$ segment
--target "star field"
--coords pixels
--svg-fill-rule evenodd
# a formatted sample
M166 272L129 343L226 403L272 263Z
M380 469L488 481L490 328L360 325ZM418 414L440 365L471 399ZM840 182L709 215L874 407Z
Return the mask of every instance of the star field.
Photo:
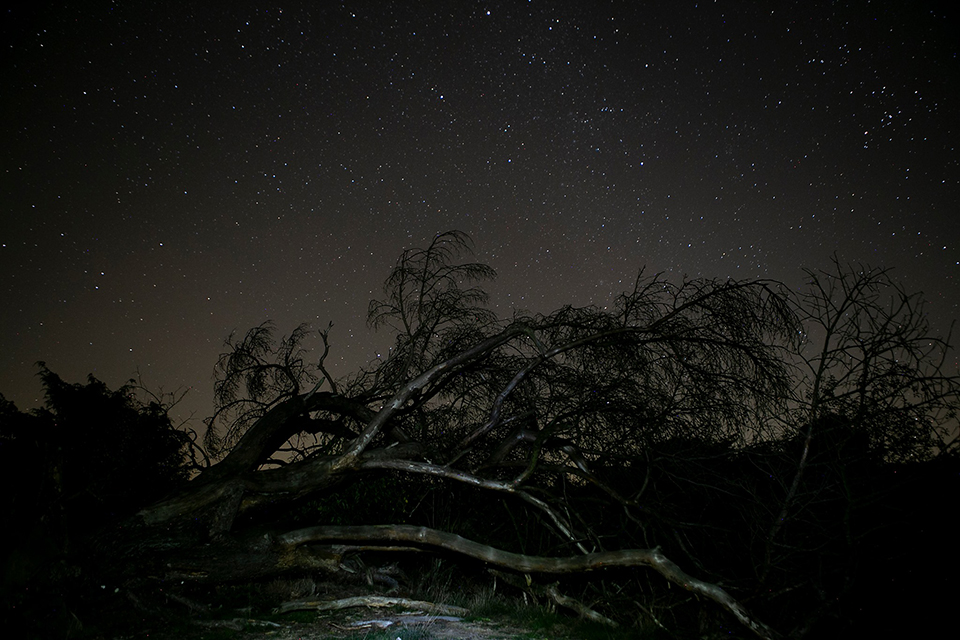
M114 387L140 372L148 386L191 389L180 410L202 416L211 411L212 369L225 337L271 318L283 334L305 320L320 328L333 320L331 373L344 376L390 342L365 328L365 311L400 252L450 228L468 232L476 243L477 257L499 271L492 301L504 315L517 308L543 312L567 303L604 305L632 283L640 267L681 277L771 277L799 287L804 267L824 267L835 252L843 261L893 267L907 288L924 290L931 319L939 328L960 315L960 66L954 21L939 5L923 2L500 2L222 4L89 2L8 11L3 66L0 250L0 391L24 410L39 404L38 359L71 382L92 373Z

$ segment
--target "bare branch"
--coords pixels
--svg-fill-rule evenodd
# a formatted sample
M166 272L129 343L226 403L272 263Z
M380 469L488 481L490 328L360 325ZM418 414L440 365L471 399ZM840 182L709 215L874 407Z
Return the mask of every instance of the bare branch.
M523 573L583 573L610 567L650 567L678 586L712 600L724 607L757 636L766 639L781 638L778 633L752 616L745 607L719 586L692 577L667 558L657 549L634 549L593 553L580 556L561 558L523 555L505 551L470 540L457 535L424 527L396 525L340 527L324 526L307 528L289 532L278 537L278 543L290 548L316 542L353 540L413 543L445 549L500 567Z

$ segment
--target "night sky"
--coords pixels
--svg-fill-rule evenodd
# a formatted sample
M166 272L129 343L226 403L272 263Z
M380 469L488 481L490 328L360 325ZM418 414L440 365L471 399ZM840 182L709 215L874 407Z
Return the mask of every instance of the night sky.
M437 232L458 228L473 236L477 258L498 269L492 303L506 316L515 308L544 312L567 303L605 305L632 283L640 267L674 277L775 278L799 287L803 267L826 268L833 253L848 262L890 267L907 288L925 291L931 320L944 330L960 313L960 44L953 16L929 1L839 2L314 2L277 5L241 2L25 2L3 15L0 139L0 391L25 411L41 404L37 359L72 383L92 373L113 388L140 372L149 388L191 389L178 412L212 413L212 370L227 335L272 319L282 335L304 321L321 328L334 321L328 367L336 377L375 357L391 340L366 329L365 311L403 248L426 245Z

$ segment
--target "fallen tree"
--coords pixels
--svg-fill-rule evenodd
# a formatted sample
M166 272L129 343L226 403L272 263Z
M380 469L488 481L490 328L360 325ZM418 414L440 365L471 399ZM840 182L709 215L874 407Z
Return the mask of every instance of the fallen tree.
M807 632L848 589L857 543L872 527L862 516L865 490L887 455L918 459L951 449L939 421L957 406L957 378L943 372L945 343L931 337L914 298L895 288L902 305L884 306L876 295L887 283L885 272L814 274L812 292L800 298L771 281L683 281L643 276L608 309L566 307L546 315L494 316L477 282L494 276L486 265L457 262L468 246L466 236L454 232L438 235L427 248L404 251L369 313L371 325L396 332L390 353L351 376L336 378L327 369L331 328L311 334L303 325L277 342L269 323L232 338L217 365L216 402L193 479L97 538L115 582L131 589L151 582L213 584L266 580L281 575L342 574L346 557L362 552L447 553L519 574L594 575L595 588L612 598L623 589L659 594L667 583L715 604L760 638L780 637L762 618L771 615L798 635ZM679 595L655 596L632 613L623 608L579 611L604 620L665 622L651 613L659 596L670 599L661 611L673 611ZM822 348L813 350L804 323L826 329ZM319 342L313 361L306 345L312 334ZM759 606L759 616L742 605L747 598Z
M695 578L684 572L658 549L631 549L592 553L570 557L546 557L530 556L504 551L457 535L422 527L393 525L344 527L319 526L290 532L280 537L278 542L290 551L308 543L335 540L362 540L366 542L403 542L446 550L479 560L491 565L521 573L583 573L611 567L650 567L674 584L718 603L732 614L749 629L762 638L779 638L779 634L755 618L738 602L720 587Z
M787 376L768 338L785 334L795 319L771 282L695 282L675 286L660 278L638 278L634 291L621 297L617 312L566 308L548 316L517 317L504 324L483 307L483 291L462 285L493 274L486 266L453 262L467 244L464 235L453 233L439 235L427 249L406 251L385 286L386 300L371 304L371 323L396 328L398 339L390 358L346 381L335 380L325 369L329 333L321 332L323 351L315 367L305 365L301 329L274 346L267 326L257 327L232 346L219 363L218 412L209 423L208 448L224 455L177 494L143 510L139 516L146 527L175 533L157 544L167 550L154 567L168 578L211 581L251 579L285 571L337 570L337 552L306 544L346 537L355 543L414 542L461 554L516 572L579 573L607 566L646 566L688 589L719 603L761 637L776 636L722 588L686 574L658 549L603 550L602 534L571 515L563 497L548 487L556 482L595 487L638 522L653 517L633 497L624 497L590 469L623 445L639 453L645 441L671 431L718 432L727 424L742 424L742 438L757 425L756 416L787 388ZM552 558L516 554L439 530L392 525L340 529L321 526L244 539L234 524L246 513L304 499L363 474L393 472L467 485L520 502L571 556ZM276 458L280 445L288 447L288 460Z

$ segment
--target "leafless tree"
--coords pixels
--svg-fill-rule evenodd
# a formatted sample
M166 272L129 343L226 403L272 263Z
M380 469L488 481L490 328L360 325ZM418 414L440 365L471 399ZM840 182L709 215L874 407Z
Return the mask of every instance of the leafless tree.
M810 290L797 298L772 281L683 280L641 274L611 309L565 307L549 314L499 318L485 307L486 295L477 284L495 275L487 265L458 261L470 248L466 235L452 231L437 236L427 248L405 250L386 282L383 298L369 304L370 325L396 332L390 354L349 378L334 380L325 367L330 327L318 333L323 349L311 362L305 326L276 342L270 324L254 328L242 340L230 339L217 367L217 412L209 422L208 442L219 458L182 491L140 512L140 520L153 535L150 572L171 579L210 581L252 579L294 571L338 571L344 542L393 548L434 547L521 573L586 572L606 566L648 566L668 581L719 604L760 637L778 637L731 594L751 592L743 580L706 556L709 545L729 545L711 557L737 555L736 539L760 541L742 552L748 563L761 548L756 587L782 566L784 542L807 504L811 441L821 417L839 414L888 456L925 456L938 444L939 424L953 416L958 381L944 372L943 341L930 339L916 297L906 295L881 271L810 273ZM322 501L342 487L386 474L395 480L396 491L413 494L441 484L497 497L524 520L522 539L484 538L483 526L464 531L391 522L335 526L322 521L258 528L255 537L237 522L256 522L256 514L311 498ZM777 452L776 483L759 491L736 466L751 452L770 447ZM708 514L739 511L749 519L743 534L710 522ZM698 490L706 497L695 515L678 506ZM540 556L513 552L503 547L523 548L535 530ZM892 306L881 303L881 291L894 291ZM786 446L803 432L799 449Z
M960 404L960 376L949 367L950 336L938 336L929 324L921 293L908 293L886 269L844 265L835 257L830 270L807 270L807 284L793 300L804 334L794 361L799 365L790 410L779 417L786 431L779 443L777 461L767 467L780 486L766 500L756 500L768 521L758 573L759 582L788 592L807 587L819 594L819 605L810 608L796 635L801 635L851 589L863 539L882 523L864 522L861 514L886 498L882 486L868 486L858 467L929 460L956 447L957 409ZM816 566L816 571L797 570Z

